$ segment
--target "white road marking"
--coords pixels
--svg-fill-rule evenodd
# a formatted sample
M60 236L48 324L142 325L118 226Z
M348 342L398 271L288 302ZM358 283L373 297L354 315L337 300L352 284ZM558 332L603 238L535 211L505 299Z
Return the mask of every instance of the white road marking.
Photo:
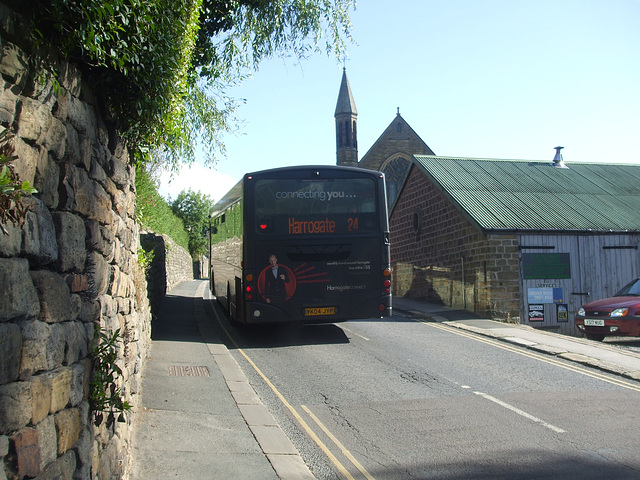
M496 398L484 393L475 391L475 394L480 396L514 412L532 421L540 424L545 427L550 429L558 433L566 433L563 429L550 424L513 406Z

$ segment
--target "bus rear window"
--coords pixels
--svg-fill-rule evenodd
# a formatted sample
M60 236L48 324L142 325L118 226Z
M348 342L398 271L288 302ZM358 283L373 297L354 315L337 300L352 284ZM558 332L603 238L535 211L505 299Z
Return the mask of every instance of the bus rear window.
M257 181L255 187L255 208L258 233L288 235L320 235L369 233L378 231L378 217L375 181L367 178L298 180L286 179L265 179Z

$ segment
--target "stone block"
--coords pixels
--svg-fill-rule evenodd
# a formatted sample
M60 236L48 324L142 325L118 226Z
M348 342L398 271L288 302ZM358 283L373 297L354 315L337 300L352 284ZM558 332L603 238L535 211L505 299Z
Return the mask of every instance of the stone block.
M49 335L46 344L47 370L53 370L62 366L65 357L66 337L65 324L51 324L49 330Z
M46 417L34 427L37 433L40 458L40 468L43 469L50 463L56 460L58 455L56 426L54 416L50 415Z
M94 113L89 105L77 98L78 97L71 96L69 100L68 111L68 118L72 126L76 129L78 133L87 135L91 137L95 135L96 126Z
M23 233L21 227L10 222L2 225L2 229L0 231L0 256L5 257L11 257L18 256L21 250Z
M63 159L66 146L67 129L64 123L53 116L50 120L49 127L45 134L43 142L44 147L48 149L49 153L59 160Z
M0 435L0 458L1 459L8 455L9 451L9 437L5 435ZM0 464L1 464L1 460L0 460Z
M58 455L62 455L71 449L79 438L82 429L82 425L80 411L78 408L71 408L69 409L64 409L55 415L55 423L57 435Z
M52 388L50 413L55 413L64 409L69 402L71 387L71 382L73 377L73 373L70 367L64 367L55 371L46 374L50 376L52 383Z
M3 293L3 300L0 304L0 322L4 322L11 319L19 319L38 316L40 310L40 306L37 293L30 276L28 260L21 258L0 258L0 289Z
M20 372L20 363L22 355L22 335L19 326L13 323L0 323L0 385L8 383L17 380Z
M22 84L28 73L28 57L20 48L13 44L7 43L6 44L3 39L3 43L0 49L0 75L7 78L14 84Z
M56 212L52 214L56 231L56 235L58 246L58 259L57 266L64 272L78 272L84 270L85 262L87 253L85 243L86 231L83 219L76 215L66 212Z
M44 374L31 376L28 381L31 386L31 406L32 410L31 423L36 424L40 422L49 415L51 405L52 391L52 384L51 377Z
M85 368L86 363L76 363L71 366L72 372L72 376L69 401L69 404L74 407L78 406L83 400L88 390L90 371ZM85 378L86 380L86 389L85 386Z
M88 341L84 327L84 325L80 322L75 321L73 322L67 322L63 324L65 339L64 356L63 365L71 365L80 359L86 357L88 353Z
M31 259L33 265L46 265L56 260L58 256L58 248L55 229L53 219L47 206L40 200L32 196L24 197L23 201L29 208L25 223L23 227L23 235L22 252Z
M40 319L48 323L54 323L67 321L72 319L69 308L70 298L70 294L69 289L63 277L57 273L45 270L31 272L31 276L40 300Z
M39 161L36 170L36 175L34 181L34 185L39 193L39 197L49 208L53 209L57 208L59 201L58 185L60 174L60 166L56 163L55 158L44 150L44 154L39 157Z
M81 310L78 316L78 319L86 323L95 322L99 321L100 314L101 308L100 302L96 299L83 299L82 306Z
M51 111L39 101L29 98L22 98L20 112L18 120L18 126L17 135L26 141L34 142L39 139L42 132L47 129L52 117Z
M80 434L80 436L74 447L78 461L76 468L76 476L73 478L82 479L91 479L91 460L92 456L93 440L89 430L83 429Z
M69 165L64 173L63 185L66 191L66 201L62 208L81 214L89 219L93 219L105 224L111 220L112 210L111 198L100 184L91 179L85 170L72 165Z
M74 452L67 452L66 454L58 458L46 467L37 478L37 480L71 480L74 476L76 469L77 460ZM91 478L90 476L85 478Z
M107 263L103 256L95 252L91 252L87 259L88 267L89 283L92 294L97 298L105 294L108 289L111 276L111 271L113 267Z
M17 471L19 478L30 477L35 477L41 472L41 460L38 439L38 435L36 429L32 428L26 428L11 437L17 461Z
M7 88L0 92L0 124L5 125L13 125L16 112L16 105L19 98L8 88Z
M30 398L31 394L30 385L25 382L14 382L0 386L0 434L6 435L21 429L27 425L31 418L31 411Z
M19 323L22 335L22 353L20 369L20 378L25 379L39 371L47 370L48 368L46 345L49 337L49 325L44 322L37 320L27 320Z

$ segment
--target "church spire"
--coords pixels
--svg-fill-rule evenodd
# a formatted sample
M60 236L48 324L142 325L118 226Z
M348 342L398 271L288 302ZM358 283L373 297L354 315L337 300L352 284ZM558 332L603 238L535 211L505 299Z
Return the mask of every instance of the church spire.
M334 116L336 128L337 165L352 166L357 166L358 162L357 145L357 111L346 73L346 68L343 68L343 74Z

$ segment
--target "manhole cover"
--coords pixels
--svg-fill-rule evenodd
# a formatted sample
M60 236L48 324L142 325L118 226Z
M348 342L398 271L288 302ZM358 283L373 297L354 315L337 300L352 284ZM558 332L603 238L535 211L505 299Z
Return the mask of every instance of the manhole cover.
M205 366L174 366L168 366L168 372L170 376L189 376L208 377L210 376L208 368Z

